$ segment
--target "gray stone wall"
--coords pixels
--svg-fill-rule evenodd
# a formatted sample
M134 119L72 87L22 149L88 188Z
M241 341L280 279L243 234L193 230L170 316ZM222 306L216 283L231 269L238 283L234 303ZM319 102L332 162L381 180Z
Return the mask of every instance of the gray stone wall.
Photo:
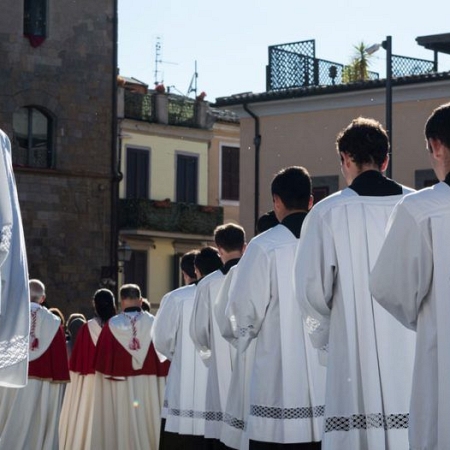
M111 266L111 217L113 129L113 100L115 67L113 57L113 0L61 0L48 2L48 36L39 47L33 48L23 34L23 1L3 0L0 21L0 126L12 139L12 120L14 112L22 107L31 105L43 108L55 119L54 137L55 165L50 169L15 168L15 171L22 211L29 264L30 277L39 278L46 284L49 305L60 308L67 316L75 311L91 315L91 296L99 286L101 266Z

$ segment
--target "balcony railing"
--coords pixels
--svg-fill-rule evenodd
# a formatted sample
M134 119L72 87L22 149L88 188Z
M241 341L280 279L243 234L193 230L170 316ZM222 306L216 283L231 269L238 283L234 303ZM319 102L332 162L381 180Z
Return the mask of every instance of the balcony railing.
M212 236L215 228L223 223L223 207L209 206L194 204L170 202L169 200L129 199L120 199L119 222L120 229L136 229L187 234L192 234Z

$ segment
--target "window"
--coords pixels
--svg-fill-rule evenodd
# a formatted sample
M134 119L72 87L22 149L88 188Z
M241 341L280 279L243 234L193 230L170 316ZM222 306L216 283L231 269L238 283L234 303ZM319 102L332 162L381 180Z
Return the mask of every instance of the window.
M47 29L47 0L24 0L24 10L23 33L27 36L46 37Z
M224 200L239 201L239 147L221 146L221 199Z
M150 156L148 150L133 148L127 148L127 158L126 165L127 163L126 176L126 198L149 198L149 178Z
M42 168L49 168L53 166L52 134L53 134L53 121L49 115L39 108L30 106L22 108L13 114L13 163L20 166Z
M183 154L177 154L176 181L176 202L197 203L198 167L198 156L191 156Z
M432 186L440 181L436 178L436 176L434 170L430 169L424 169L422 170L416 170L415 173L415 189L419 190L423 188Z
M312 183L313 187L312 191L314 199L314 204L318 203L318 202L334 192L338 191L339 187L339 178L336 174L336 176L322 176L312 177Z
M124 279L125 283L131 283L136 284L140 287L142 296L147 298L147 251L137 251L133 250L132 255L130 261L126 261L124 264Z

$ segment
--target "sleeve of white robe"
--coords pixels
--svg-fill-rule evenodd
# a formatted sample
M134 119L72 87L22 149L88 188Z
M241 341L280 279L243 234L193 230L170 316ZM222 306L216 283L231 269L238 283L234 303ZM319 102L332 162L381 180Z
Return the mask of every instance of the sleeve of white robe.
M180 304L174 296L169 293L165 295L161 301L161 305L157 313L152 329L153 337L153 341L156 351L167 359L172 360L175 349L178 331L180 323Z
M0 158L0 269L8 255L9 250L13 217L11 195L9 183L8 171L10 170L10 142L7 136L0 130L0 149L1 153Z
M261 327L271 296L271 283L270 262L268 254L255 241L251 241L246 249L245 253L238 263L239 269L233 277L230 288L228 306L226 309L227 316L235 318L237 338L240 342L238 347L240 351L245 351L250 344L251 340L257 337Z
M235 347L237 347L236 330L236 321L233 315L231 317L227 315L227 308L229 300L229 290L237 265L231 268L224 281L214 304L214 310L215 318L221 334L229 343Z
M190 324L190 335L192 340L204 363L208 364L207 360L210 358L211 354L210 308L211 308L209 296L209 285L208 281L203 280L198 283L196 291L195 299Z
M370 276L370 290L376 300L405 326L415 331L419 309L422 302L429 290L432 276L433 264L430 236L423 230L401 201L394 211L388 225L388 232L377 260Z
M314 348L323 349L328 345L332 298L335 280L336 266L336 259L334 239L326 221L318 210L313 209L307 216L303 225L299 242L297 247L293 271L295 295L300 305L306 329L310 336Z

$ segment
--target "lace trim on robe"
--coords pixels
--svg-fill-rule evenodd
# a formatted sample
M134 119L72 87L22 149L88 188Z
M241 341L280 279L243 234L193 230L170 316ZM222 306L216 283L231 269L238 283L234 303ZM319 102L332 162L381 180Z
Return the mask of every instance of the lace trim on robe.
M28 336L16 336L9 341L4 341L0 342L0 369L6 368L18 363L26 359L28 355Z

